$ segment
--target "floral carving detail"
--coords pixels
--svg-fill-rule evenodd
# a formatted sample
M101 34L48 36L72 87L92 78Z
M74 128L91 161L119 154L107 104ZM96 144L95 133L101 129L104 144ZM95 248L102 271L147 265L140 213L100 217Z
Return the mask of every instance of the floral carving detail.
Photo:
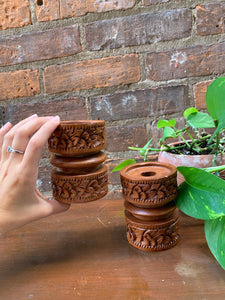
M154 206L161 205L167 203L172 200L177 196L177 182L175 176L165 181L159 182L135 182L127 180L122 177L121 182L123 189L123 195L126 200L137 205L147 206L156 205Z
M105 144L105 126L98 125L94 126L75 126L77 127L66 125L65 127L59 126L54 132L50 138L48 142L50 151L57 150L57 152L63 151L68 152L83 152L84 149L98 151L104 149L106 145Z
M157 226L153 227L149 226L142 226L140 223L140 227L136 226L133 224L129 223L129 218L127 221L127 237L129 242L134 246L141 249L149 251L158 251L167 249L171 247L177 243L180 237L179 232L179 219L177 218L176 220L172 220L172 224L168 226L159 226L157 229Z
M108 181L107 170L93 176L89 175L82 177L84 178L80 178L73 176L69 176L59 177L52 175L52 181L53 197L57 200L64 203L80 202L84 202L93 201L105 196L108 190Z

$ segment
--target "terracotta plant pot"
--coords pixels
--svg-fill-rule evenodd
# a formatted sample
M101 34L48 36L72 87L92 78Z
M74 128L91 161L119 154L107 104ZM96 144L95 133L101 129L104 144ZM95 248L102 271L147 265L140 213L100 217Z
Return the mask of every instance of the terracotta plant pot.
M165 250L170 248L177 244L180 238L179 231L179 211L176 207L174 200L177 195L177 187L176 168L172 165L166 163L152 162L147 162L143 163L137 163L124 168L120 171L123 196L125 200L125 216L127 227L127 238L129 243L133 246L141 250L148 251L156 251Z
M184 166L200 168L212 167L212 163L214 156L213 154L205 155L184 155L174 154L166 151L162 151L159 153L158 160L159 162L163 162L172 164L176 167L180 166ZM217 165L221 165L225 164L225 155L219 155L217 159ZM178 172L177 177L177 181L179 186L184 180L184 177ZM225 172L223 170L221 173L220 171L220 177L224 179ZM179 142L175 143L169 145L176 145L181 143Z
M53 192L53 197L57 200L63 203L76 203L93 201L101 198L107 194L108 188L108 179L107 168L102 164L106 158L106 154L100 150L104 149L106 145L105 138L105 121L100 121L87 120L85 121L62 121L49 139L49 151L55 154L50 157L50 162L54 167L51 173L52 188Z

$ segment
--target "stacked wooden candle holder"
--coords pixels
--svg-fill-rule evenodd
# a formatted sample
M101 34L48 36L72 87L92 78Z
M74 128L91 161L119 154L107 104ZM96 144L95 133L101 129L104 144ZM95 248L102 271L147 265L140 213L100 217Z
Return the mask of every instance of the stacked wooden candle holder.
M97 121L89 120L83 121L65 121L61 122L49 139L48 144L49 150L52 154L49 162L54 166L51 173L52 188L53 192L53 197L60 202L69 204L93 201L102 198L107 194L108 188L108 181L107 168L103 163L106 158L106 154L102 150L106 147L105 132L105 122L100 120Z
M144 163L139 163L125 167L120 171L123 194L125 201L125 216L127 227L127 238L129 243L136 248L146 251L158 251L168 249L177 244L180 238L179 231L179 211L174 202L177 195L177 172L174 166L166 163L152 162L148 162Z

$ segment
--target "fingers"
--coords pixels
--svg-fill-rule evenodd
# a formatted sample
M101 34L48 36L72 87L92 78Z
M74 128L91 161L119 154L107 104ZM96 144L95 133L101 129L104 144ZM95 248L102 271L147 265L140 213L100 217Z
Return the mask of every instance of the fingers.
M7 174L11 175L17 170L22 170L23 174L22 178L29 178L31 183L36 185L36 181L38 174L38 169L39 161L41 157L42 150L44 146L47 142L49 137L59 124L60 120L59 116L55 117L37 117L37 115L34 115L20 122L9 130L5 135L3 141L2 152L1 169L5 168L4 169L3 176L4 178ZM7 147L12 145L12 148L23 152L22 154L13 152L11 153L7 152Z
M39 161L41 157L42 150L44 146L47 142L49 138L60 122L60 117L56 116L57 117L47 118L47 120L36 132L31 138L28 143L24 156L23 163L25 167L29 166L30 170L32 168L37 169L38 167Z
M12 124L9 122L7 122L0 130L0 147L2 147L4 137L7 132L12 128Z
M37 118L37 115L35 114L23 120L11 128L5 135L3 140L2 149L2 159L5 160L10 156L10 152L9 154L7 151L8 146L12 146L12 142L14 138L16 131L22 126L26 123L30 121L32 119Z
M3 142L5 136L7 132L10 132L8 131L12 128L12 124L8 122L0 129L0 149L2 150ZM0 160L1 158L1 153L2 151L0 151Z
M49 121L49 118L44 117L41 117L37 118L30 120L18 128L15 132L15 134L12 143L12 148L20 151L25 152L28 144L31 138L45 123ZM18 153L14 153L14 158L16 159L20 159L20 161L23 157L23 155L18 155Z

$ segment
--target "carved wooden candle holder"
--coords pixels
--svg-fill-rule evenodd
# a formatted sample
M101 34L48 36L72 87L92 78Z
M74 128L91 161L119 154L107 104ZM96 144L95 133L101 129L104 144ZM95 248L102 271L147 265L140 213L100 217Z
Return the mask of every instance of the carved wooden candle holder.
M96 121L92 120L86 120L84 121L64 121L58 126L49 139L48 144L49 151L53 153L50 159L50 162L54 167L51 173L52 188L53 192L53 197L60 202L65 203L76 203L93 201L101 198L107 194L108 188L108 179L107 168L102 164L106 158L106 154L102 150L106 147L105 134L105 122L100 120Z
M174 166L166 163L154 162L145 162L131 165L124 168L120 171L123 196L125 200L125 216L127 227L127 238L129 243L136 248L146 251L156 251L165 250L170 248L178 243L180 237L179 232L179 211L174 202L177 195L177 171Z

